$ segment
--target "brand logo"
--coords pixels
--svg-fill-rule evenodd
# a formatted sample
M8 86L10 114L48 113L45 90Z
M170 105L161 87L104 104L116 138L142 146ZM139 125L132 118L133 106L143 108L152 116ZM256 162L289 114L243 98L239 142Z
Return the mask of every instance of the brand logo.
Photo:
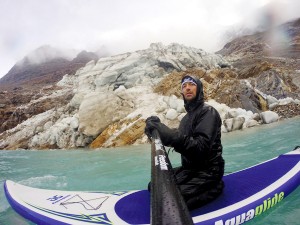
M162 155L157 155L159 156L155 156L155 166L159 165L161 170L168 170L168 166L167 168L168 163L166 161L166 156Z
M159 150L163 150L163 146L160 140L161 139L156 139L154 140L155 142L155 150L158 151Z
M250 220L264 212L272 207L281 201L284 197L284 192L280 192L278 195L277 193L273 196L275 197L270 198L270 197L262 202L263 203L257 206L253 209L248 210L247 212L243 213L225 221L221 220L215 222L215 225L238 225Z
M52 204L56 204L56 203L61 201L69 197L70 195L63 196L61 195L55 195L47 199L48 200L52 202Z

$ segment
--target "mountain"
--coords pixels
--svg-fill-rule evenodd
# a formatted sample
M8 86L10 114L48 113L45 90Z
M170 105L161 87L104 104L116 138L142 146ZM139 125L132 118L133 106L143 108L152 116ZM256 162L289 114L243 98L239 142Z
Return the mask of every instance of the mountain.
M0 149L36 149L89 147L93 148L110 147L147 142L147 138L143 133L146 117L156 114L166 124L171 127L176 127L181 119L186 114L180 92L180 79L186 73L190 73L200 78L203 83L206 103L214 106L220 113L222 120L222 132L229 132L276 121L280 118L287 118L300 114L300 104L299 53L298 49L299 33L299 19L282 25L276 29L287 31L289 39L284 44L269 42L266 36L271 30L237 38L228 43L216 54L208 53L203 50L175 43L166 46L160 43L153 43L146 49L105 57L90 61L72 73L65 73L59 81L39 86L40 82L34 83L40 87L38 91L26 89L32 87L29 83L13 90L0 92L0 125ZM81 53L83 59L86 53Z
M43 46L29 54L20 61L16 63L6 75L0 79L0 96L2 97L0 100L0 132L4 131L13 127L32 116L42 112L57 105L62 104L64 101L58 103L54 101L53 103L48 102L47 105L42 107L38 106L30 111L25 113L19 113L18 108L19 106L28 104L32 99L40 97L42 90L49 92L53 91L52 85L61 80L64 75L68 74L73 75L80 68L86 65L86 63L92 60L98 61L98 55L92 52L82 51L73 58L72 59L74 52L64 51L53 48L49 46Z
M98 60L99 57L95 53L84 51L80 52L74 59L72 56L73 52L67 52L53 48L49 46L42 46L29 54L20 61L15 64L12 68L5 76L0 79L0 86L1 90L9 90L21 88L34 89L39 89L46 85L52 84L57 82L66 74L74 74L78 69L82 67L88 62L92 60Z
M250 81L254 82L254 78L260 80L261 84L258 86L261 91L279 98L290 97L297 98L298 96L297 90L300 86L299 70L300 66L300 62L299 58L300 54L300 19L296 19L296 20L286 23L268 30L250 35L239 37L227 43L221 50L215 53L220 54L228 60L237 71L238 76L242 79L249 78ZM285 92L289 89L289 95Z
M257 58L264 57L273 57L298 58L300 49L300 19L298 19L287 23L280 26L275 27L265 31L256 33L251 35L246 35L236 38L225 45L224 48L215 53L234 59L246 58L253 57Z

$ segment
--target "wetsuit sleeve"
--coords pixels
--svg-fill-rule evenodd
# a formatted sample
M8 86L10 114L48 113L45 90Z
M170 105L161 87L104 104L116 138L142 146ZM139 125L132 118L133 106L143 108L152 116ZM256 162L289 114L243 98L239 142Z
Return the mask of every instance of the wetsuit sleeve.
M183 155L190 157L201 157L206 155L209 150L210 150L219 131L221 120L217 111L211 107L208 107L207 110L202 111L195 120L193 132L192 132L191 136L178 134L178 139L173 144L174 149Z

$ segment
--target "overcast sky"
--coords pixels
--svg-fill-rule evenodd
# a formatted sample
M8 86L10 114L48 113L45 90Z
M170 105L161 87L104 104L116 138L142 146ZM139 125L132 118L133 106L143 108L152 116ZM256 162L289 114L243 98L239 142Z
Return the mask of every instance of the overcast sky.
M252 28L265 21L264 16L272 14L276 23L285 22L300 16L300 0L294 0L161 0L0 0L0 77L6 74L16 62L20 60L30 52L43 45L51 45L52 47L81 50L95 51L104 46L110 53L115 54L147 48L154 42L161 42L165 45L175 42L189 46L203 49L208 52L212 52L222 49L224 40L221 34L230 27L243 24Z

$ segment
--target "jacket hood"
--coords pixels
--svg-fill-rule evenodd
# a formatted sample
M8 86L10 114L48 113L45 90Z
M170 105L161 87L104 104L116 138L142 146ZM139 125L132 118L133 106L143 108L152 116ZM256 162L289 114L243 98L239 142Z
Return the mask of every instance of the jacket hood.
M202 82L198 78L191 75L187 75L182 78L181 83L183 83L183 82L186 78L190 78L194 80L194 81L197 85L196 97L192 100L187 102L182 93L184 102L184 106L187 111L187 112L191 111L195 108L204 103L204 98L203 87Z

